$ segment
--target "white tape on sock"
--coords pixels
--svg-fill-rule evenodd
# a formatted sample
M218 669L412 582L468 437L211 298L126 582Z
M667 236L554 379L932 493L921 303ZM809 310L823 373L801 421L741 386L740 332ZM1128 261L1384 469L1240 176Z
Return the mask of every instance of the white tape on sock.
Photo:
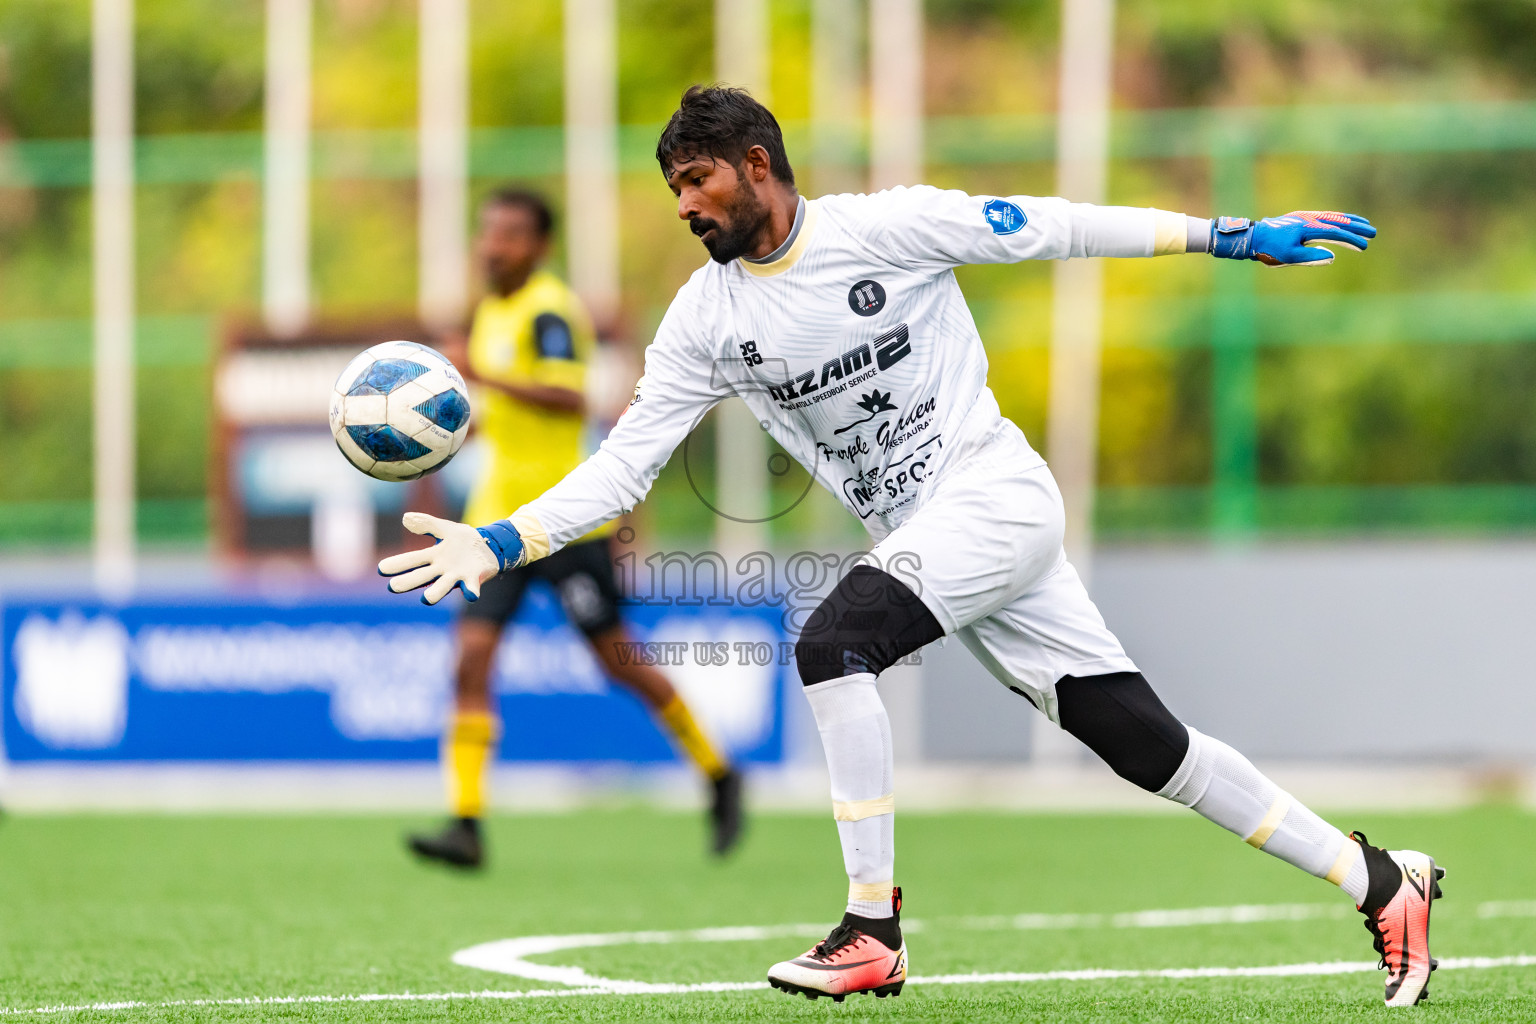
M887 794L874 800L851 801L833 801L833 815L835 820L852 822L879 815L894 813L894 794Z
M837 826L849 881L853 886L884 884L893 878L894 858L893 757L889 720L877 690L874 674L862 673L804 687L822 741L828 764L834 807L850 808L850 814L838 816ZM890 916L889 903L879 907L871 902L850 900L848 910L866 917Z
M1226 744L1189 727L1190 747L1178 770L1159 795L1185 805L1271 855L1315 875L1332 881L1346 837L1273 783L1238 752Z

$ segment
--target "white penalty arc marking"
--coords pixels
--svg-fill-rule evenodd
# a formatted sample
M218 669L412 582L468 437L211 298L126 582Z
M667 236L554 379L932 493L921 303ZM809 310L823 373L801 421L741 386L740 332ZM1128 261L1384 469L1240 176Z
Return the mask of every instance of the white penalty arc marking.
M791 937L814 938L826 934L825 923L657 931L531 936L484 943L455 953L452 960L460 965L567 987L515 990L291 995L157 1001L136 1000L29 1007L0 1007L0 1018L116 1011L366 1003L446 1003L462 1001L499 1001L630 994L663 995L760 990L769 988L767 982L656 983L594 977L578 967L532 963L525 958L574 949L636 944L750 941ZM1081 928L1158 928L1321 919L1346 916L1338 904L1282 904L1153 910L1119 914L1030 914L936 919L926 925L988 930L1051 930ZM908 985L952 985L1150 979L1323 976L1375 971L1375 962L1333 961L1254 966L1145 969L1092 968L1036 972L980 972L908 977ZM1439 970L1536 967L1536 954L1498 957L1440 958ZM1536 916L1536 900L1481 903L1474 912L1479 918ZM904 931L921 932L925 922L915 919L903 923Z
M706 988L604 978L591 975L579 967L532 963L526 957L570 950L619 945L754 941L795 936L810 938L824 937L828 929L825 924L796 924L764 927L752 926L701 929L681 931L654 931L517 937L480 944L454 953L452 961L462 966L538 981L619 993L651 993L685 991L722 991L728 989ZM767 987L767 982L726 983L730 988Z
M451 959L459 965L541 982L577 987L597 987L616 992L674 991L673 985L597 977L578 967L535 963L526 958L569 950L628 945L756 941L787 937L822 938L829 929L825 923L711 928L707 929L530 936L491 941L456 952ZM915 918L903 922L904 932L918 933L937 924L975 930L1051 930L1109 928L1157 928L1343 917L1340 904L1282 904L1154 910L1120 914L1028 914L988 917L963 917L926 922Z
M821 938L828 930L826 923L679 930L531 936L492 941L461 950L451 957L459 965L541 982L620 993L671 993L683 991L716 991L766 987L766 983L705 983L703 987L605 978L593 975L579 967L536 963L526 958L569 950L626 945L755 941L787 937ZM941 926L978 930L1146 929L1344 918L1354 908L1336 903L1244 905L1151 910L1114 914L1030 914L907 920L902 925L905 932L918 933L928 927ZM1084 980L1096 978L1223 976L1222 972L1247 971L1256 976L1291 973L1314 974L1376 969L1376 963L1327 965L1312 963L1265 968L1192 968L1179 971L1212 971L1216 974L1099 970L909 977L908 984L953 984L998 981ZM1477 917L1536 916L1536 901L1483 903L1476 910ZM1480 966L1468 959L1463 966ZM1454 962L1443 958L1442 968Z

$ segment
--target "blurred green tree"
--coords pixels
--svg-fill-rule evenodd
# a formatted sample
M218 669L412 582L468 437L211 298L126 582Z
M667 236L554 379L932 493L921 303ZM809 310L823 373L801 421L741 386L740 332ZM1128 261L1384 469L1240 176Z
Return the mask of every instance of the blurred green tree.
M1536 328L1536 154L1529 149L1436 152L1431 148L1390 153L1259 155L1251 165L1256 210L1212 210L1210 164L1197 156L1121 157L1112 165L1111 201L1207 213L1262 214L1313 206L1360 209L1383 227L1367 257L1347 255L1325 273L1281 275L1252 267L1261 317L1256 382L1258 481L1264 487L1536 486ZM1120 0L1114 98L1120 110L1295 108L1340 105L1536 100L1536 0L1279 0L1275 2ZM405 0L315 0L314 126L327 142L317 148L313 253L316 296L321 316L384 316L409 312L415 295L415 187L408 168L416 109L416 4ZM260 189L253 170L224 180L144 183L137 192L141 353L140 494L150 500L195 500L205 489L209 419L209 362L219 317L248 314L259 305ZM6 186L0 149L0 425L19 453L0 482L0 501L56 510L89 498L89 177L43 187ZM1191 494L1212 480L1211 264L1204 260L1119 261L1108 266L1100 477L1108 488ZM1055 104L1056 0L927 0L926 109L937 125L929 181L979 192L1053 192L1049 142L1013 160L945 158L947 138L986 147L1027 145ZM710 0L619 0L620 117L629 125L621 234L624 287L639 335L701 257L646 155L649 127L665 119L685 85L714 78ZM137 0L135 33L137 130L147 137L218 133L236 148L261 127L264 5L258 0ZM88 169L90 0L8 0L0 6L0 145L19 140L50 166ZM545 135L518 135L532 183L558 194L563 47L560 0L472 0L471 121L478 130L545 129ZM962 269L960 276L992 354L991 382L1003 407L1043 448L1049 313L1049 267ZM809 0L772 0L774 103L796 148L809 110ZM972 118L1001 118L1018 128L982 138ZM387 174L368 164L381 154L399 165ZM669 471L662 488L687 486Z

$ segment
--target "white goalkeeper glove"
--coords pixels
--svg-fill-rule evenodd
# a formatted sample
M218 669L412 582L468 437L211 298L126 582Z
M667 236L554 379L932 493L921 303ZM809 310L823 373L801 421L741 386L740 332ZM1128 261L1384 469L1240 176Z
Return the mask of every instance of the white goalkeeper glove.
M378 563L379 574L390 578L388 586L392 593L403 593L423 587L422 603L435 605L457 586L469 601L477 600L484 581L520 564L525 548L517 529L504 519L482 529L410 511L402 517L403 526L412 533L430 535L438 540L432 547L405 552L385 558Z

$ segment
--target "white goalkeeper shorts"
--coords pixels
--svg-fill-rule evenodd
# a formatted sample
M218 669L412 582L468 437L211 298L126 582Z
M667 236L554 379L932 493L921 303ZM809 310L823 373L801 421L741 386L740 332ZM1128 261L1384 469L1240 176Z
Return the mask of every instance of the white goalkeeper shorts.
M912 586L948 634L955 634L999 681L1027 697L1052 720L1059 723L1054 686L1061 677L1138 671L1110 631L1063 550L1064 513L1061 494L1049 470L1017 432L1011 432L945 474L922 507L871 550L869 561Z

